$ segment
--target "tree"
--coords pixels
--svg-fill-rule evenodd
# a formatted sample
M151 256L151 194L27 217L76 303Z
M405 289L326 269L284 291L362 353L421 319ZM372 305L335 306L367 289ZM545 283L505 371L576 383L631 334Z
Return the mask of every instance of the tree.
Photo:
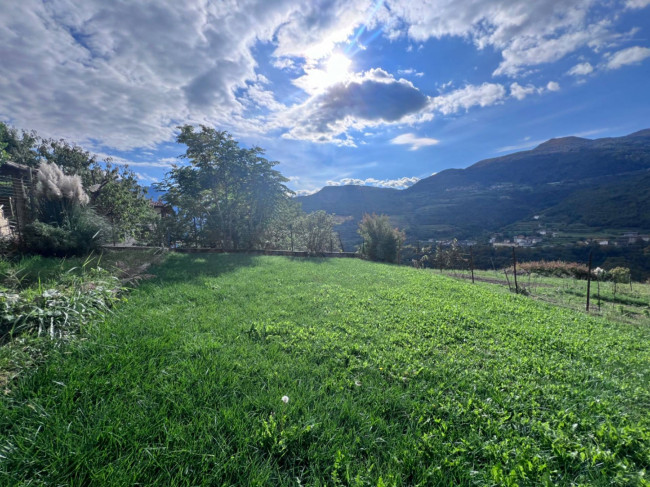
M0 148L5 151L8 160L17 163L32 167L37 167L40 162L39 155L35 149L39 139L35 132L22 131L20 134L17 129L0 122L0 146L5 146Z
M340 250L338 238L333 230L334 224L333 216L321 210L300 216L294 226L294 230L301 249L304 249L311 253L320 253L330 251L336 251Z
M372 260L390 262L397 262L399 258L399 253L401 246L405 239L405 234L398 229L391 226L388 216L372 214L373 215L364 214L361 222L359 225L358 233L363 237L364 243L362 251L365 256Z
M462 267L465 261L462 256L460 247L458 243L458 240L454 238L449 248L446 253L446 264L448 268L453 269L458 269Z
M163 200L179 209L178 218L185 224L187 240L231 250L250 248L262 245L265 231L272 221L275 211L292 193L283 183L289 181L273 168L277 164L262 157L264 151L258 147L242 149L229 133L204 126L198 132L190 125L181 126L177 142L188 146L183 157L190 165L174 165L158 188L167 192Z
M437 243L435 250L435 255L433 261L433 266L438 269L442 272L443 267L446 265L447 258L446 253L442 247L442 243Z
M631 286L631 282L630 275L631 277L630 269L625 267L615 267L607 272L607 274L611 279L614 283L614 295L617 291L617 283L621 284L626 283L630 283Z

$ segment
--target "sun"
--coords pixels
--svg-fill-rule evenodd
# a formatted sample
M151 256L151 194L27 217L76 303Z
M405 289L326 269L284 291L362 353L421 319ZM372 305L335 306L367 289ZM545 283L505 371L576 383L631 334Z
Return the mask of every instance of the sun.
M354 74L351 69L352 65L351 59L341 53L334 52L329 57L308 62L303 76L296 79L295 84L310 94L316 94L324 92L334 85L340 84L352 79Z
M325 85L332 85L346 80L350 74L349 69L351 65L351 60L342 54L336 53L331 55L329 59L325 62L324 81L323 79Z

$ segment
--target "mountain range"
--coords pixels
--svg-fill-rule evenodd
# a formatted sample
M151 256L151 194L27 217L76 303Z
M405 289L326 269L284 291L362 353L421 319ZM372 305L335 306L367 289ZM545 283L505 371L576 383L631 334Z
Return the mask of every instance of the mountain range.
M650 128L626 136L595 139L568 137L552 139L530 150L480 161L464 169L448 169L426 178L403 190L350 185L325 187L316 193L298 198L306 212L321 210L336 214L342 223L338 227L345 246L358 245L357 224L364 213L388 214L395 225L406 231L409 240L468 239L485 239L494 234L509 235L546 230L555 234L582 236L616 235L624 231L650 232Z

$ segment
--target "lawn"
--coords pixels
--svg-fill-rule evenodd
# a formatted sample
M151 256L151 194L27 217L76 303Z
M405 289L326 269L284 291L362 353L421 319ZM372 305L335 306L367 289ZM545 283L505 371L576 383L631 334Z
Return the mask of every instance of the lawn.
M613 322L425 271L348 259L294 259L277 257L193 254L169 256L109 319L70 344L50 350L47 360L29 374L24 374L0 401L0 484L7 485L571 485L648 485L650 458L650 327Z

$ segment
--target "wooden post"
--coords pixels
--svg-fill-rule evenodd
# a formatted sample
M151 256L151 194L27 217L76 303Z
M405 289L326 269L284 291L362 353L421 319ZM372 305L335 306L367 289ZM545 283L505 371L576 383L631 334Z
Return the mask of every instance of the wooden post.
M591 281L592 259L592 252L593 254L592 250L589 255L588 270L587 294L586 301L586 311L589 312L590 302L590 287Z
M291 223L289 226L290 232L291 250L293 253L294 249L293 230L293 227Z
M515 291L518 295L519 290L518 292L517 274L516 263L517 265L516 258L515 248L513 247L512 247L513 263L513 271L515 287Z
M472 284L474 284L475 283L474 278L474 270L473 253L473 249L471 245L470 248L470 266L471 272Z
M507 276L507 271L504 267L504 273L508 284L509 290L511 290L511 286L508 275Z

